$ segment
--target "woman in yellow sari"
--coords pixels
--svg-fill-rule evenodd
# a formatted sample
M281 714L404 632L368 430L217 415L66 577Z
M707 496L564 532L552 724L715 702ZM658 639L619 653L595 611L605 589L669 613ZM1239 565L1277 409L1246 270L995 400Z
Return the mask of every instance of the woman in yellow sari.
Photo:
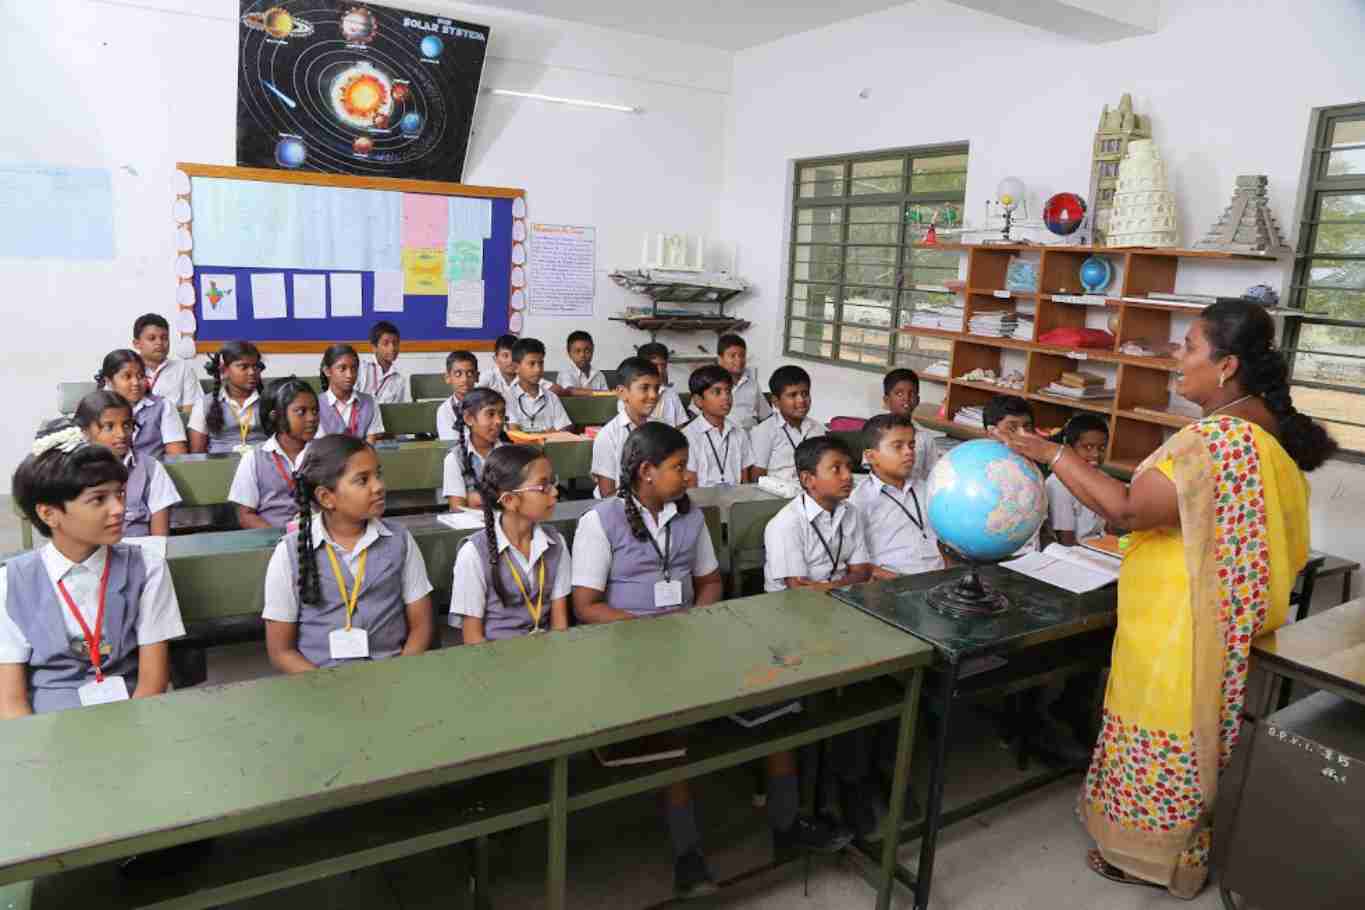
M1003 438L1014 451L1049 465L1073 494L1112 524L1133 529L1120 573L1118 620L1102 726L1081 797L1081 815L1097 846L1087 857L1092 870L1114 881L1162 886L1178 897L1193 898L1206 883L1218 779L1238 739L1251 639L1286 622L1290 591L1307 557L1309 541L1308 485L1303 473L1321 465L1337 447L1322 427L1293 409L1285 361L1274 346L1274 323L1259 305L1237 302L1211 305L1195 320L1176 355L1179 365L1177 392L1200 405L1205 417L1179 431L1139 466L1129 487L1107 476L1067 449L1022 432Z

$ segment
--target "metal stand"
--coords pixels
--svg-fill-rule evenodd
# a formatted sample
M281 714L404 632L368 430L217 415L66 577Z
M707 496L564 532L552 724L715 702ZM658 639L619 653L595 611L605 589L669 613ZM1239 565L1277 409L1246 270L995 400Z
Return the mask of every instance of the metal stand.
M941 584L930 590L926 596L929 605L938 612L956 618L965 618L997 614L1011 608L1007 596L988 587L980 578L979 567L976 563L968 562L968 573L959 579Z

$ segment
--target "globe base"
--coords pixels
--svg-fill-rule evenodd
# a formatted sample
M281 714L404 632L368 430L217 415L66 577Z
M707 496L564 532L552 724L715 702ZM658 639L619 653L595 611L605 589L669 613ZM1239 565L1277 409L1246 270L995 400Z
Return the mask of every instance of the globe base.
M926 596L928 604L939 613L955 618L967 618L999 614L1010 608L1010 602L1005 595L990 588L981 580L976 566L970 565L967 574L957 580L943 583L931 589Z

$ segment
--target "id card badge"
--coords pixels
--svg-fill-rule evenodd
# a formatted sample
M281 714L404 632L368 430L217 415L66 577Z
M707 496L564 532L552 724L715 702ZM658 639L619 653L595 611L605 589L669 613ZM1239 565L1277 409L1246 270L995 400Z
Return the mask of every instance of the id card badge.
M123 676L107 676L101 681L93 681L79 687L77 691L81 706L90 706L128 700L130 696Z
M358 628L347 630L343 628L332 631L329 635L330 657L335 660L365 658L369 658L368 635L365 630Z
M682 605L682 585L680 580L664 580L656 582L654 589L655 607L673 607Z

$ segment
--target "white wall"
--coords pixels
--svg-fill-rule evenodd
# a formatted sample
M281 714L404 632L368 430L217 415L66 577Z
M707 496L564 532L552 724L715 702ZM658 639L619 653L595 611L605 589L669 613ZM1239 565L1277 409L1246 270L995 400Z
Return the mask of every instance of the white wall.
M1192 0L1168 4L1160 33L1101 46L1083 44L936 0L926 0L741 52L736 57L723 193L716 211L721 235L738 243L742 274L756 287L745 308L765 318L750 334L750 348L770 362L781 359L786 240L789 236L790 161L797 158L965 140L970 143L966 217L976 224L999 179L1014 174L1028 184L1031 213L1051 193L1068 189L1088 196L1090 147L1101 109L1130 91L1138 112L1152 116L1155 139L1169 166L1185 243L1196 241L1227 205L1236 174L1268 173L1273 209L1289 231L1311 107L1359 101L1365 93L1365 58L1358 50L1365 33L1365 5L1351 0L1241 0ZM1315 544L1365 559L1365 543L1356 532L1365 498L1365 469L1343 463L1315 475ZM816 416L866 413L880 403L879 375L803 362L813 375ZM1282 283L1275 267L1182 269L1182 289L1238 292L1256 282Z
M3 481L27 448L32 428L55 411L57 382L90 377L107 351L128 344L133 319L146 310L174 314L172 175L175 161L231 165L235 159L237 0L44 0L0 0L0 56L9 74L27 74L16 86L18 119L10 119L0 157L7 162L110 169L114 172L116 258L108 262L0 260L1 359L9 382L0 452ZM545 340L557 368L569 330L589 327L598 342L597 365L612 367L648 336L605 320L631 297L606 279L608 269L638 264L641 236L650 229L705 233L721 186L723 128L732 57L727 53L463 4L407 0L399 6L463 18L493 27L484 85L639 105L645 113L628 115L490 96L480 98L464 182L526 188L531 220L596 226L599 274L594 320L530 317L525 333ZM316 371L316 356L270 356L268 374ZM440 371L442 356L404 355L408 372Z

